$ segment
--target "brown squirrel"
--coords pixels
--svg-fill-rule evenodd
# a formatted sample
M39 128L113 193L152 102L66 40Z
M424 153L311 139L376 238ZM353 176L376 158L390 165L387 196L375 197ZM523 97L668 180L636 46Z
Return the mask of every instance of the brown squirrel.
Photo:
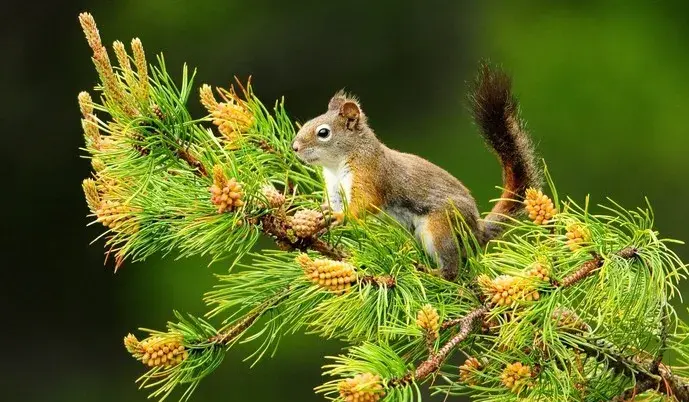
M330 208L335 212L347 211L348 216L356 217L366 211L387 213L409 229L438 263L445 278L452 281L457 275L460 257L457 239L448 213L456 209L482 245L501 234L505 219L522 211L522 203L514 199L523 197L527 188L538 184L539 176L531 143L519 119L518 103L511 93L511 80L505 73L482 64L470 99L474 118L487 142L497 154L502 164L504 188L501 198L485 219L480 220L476 202L466 187L448 172L421 157L392 150L379 141L370 127L357 99L340 91L330 100L327 112L306 122L299 130L292 145L299 158L306 163L322 166Z

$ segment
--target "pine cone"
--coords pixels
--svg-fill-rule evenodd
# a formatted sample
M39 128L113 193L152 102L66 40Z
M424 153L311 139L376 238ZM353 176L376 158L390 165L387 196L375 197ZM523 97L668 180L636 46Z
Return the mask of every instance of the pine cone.
M550 282L550 274L549 270L546 265L542 262L535 262L532 266L528 273L529 276L537 279L544 282Z
M91 97L89 93L85 91L81 91L78 96L78 101L79 105L83 118L90 118L94 111L93 102Z
M153 105L152 107L152 111L159 120L164 120L164 116L165 117L161 109L158 105Z
M519 393L526 387L533 387L532 375L532 371L530 366L522 364L521 362L516 362L508 365L506 367L503 371L500 377L503 385L515 393Z
M355 269L352 265L346 262L323 259L312 260L305 254L301 254L295 258L297 262L301 265L305 273L313 282L326 289L336 293L343 293L350 289L352 284L356 282L357 278Z
M91 164L93 169L95 173L99 173L103 171L106 167L106 165L102 159L96 157L92 157Z
M439 316L437 311L431 304L426 304L418 311L417 316L416 323L418 327L419 327L434 337L434 338L438 336L438 332L440 327Z
M540 190L529 188L526 192L525 207L531 220L538 225L547 224L557 212L551 199Z
M575 223L568 225L566 235L567 239L567 244L571 251L575 251L579 249L586 243L590 242L590 234L586 228L580 224Z
M96 211L97 221L101 223L112 230L128 234L132 234L137 232L139 228L132 214L135 212L135 209L127 205L122 204L117 201L105 200L100 203L100 207Z
M476 375L477 371L480 371L483 367L479 360L474 357L470 357L465 361L463 365L459 366L459 371L460 381L465 384L470 385L478 385L479 381Z
M221 166L217 165L214 168L214 184L210 187L211 197L211 202L217 206L217 212L222 213L234 211L244 205L244 203L242 199L243 193L241 184L234 178L228 180Z
M280 192L271 184L267 184L262 187L261 191L266 199L267 205L265 205L269 208L280 208L285 202L285 196Z
M320 230L324 227L324 220L323 215L321 212L313 210L298 210L291 219L291 225L295 235L300 238L308 238L312 237Z
M188 353L185 348L181 343L181 339L161 336L152 336L139 342L134 335L128 334L124 339L125 346L129 352L134 357L150 367L154 367L158 366L165 367L170 367L178 364L188 358Z
M591 327L582 320L580 318L574 311L564 308L559 307L554 310L552 314L552 318L555 322L556 328L565 331L576 331L587 332L591 331Z
M533 290L531 285L527 279L506 275L501 275L491 280L487 275L481 275L478 279L479 285L484 293L492 303L498 306L511 306L514 302L521 301L534 301L540 298L538 291Z
M200 94L201 102L211 115L213 119L213 124L217 126L219 131L227 141L231 144L241 137L248 131L255 121L253 113L250 109L248 103L238 97L236 93L232 90L228 91L223 89L218 90L224 102L217 102L209 85L204 84L200 89Z
M383 398L385 394L380 377L370 373L363 373L342 381L338 385L340 396L345 402L374 402Z
M124 343L125 347L130 354L133 354L138 350L140 342L138 340L133 334L129 333L124 339Z

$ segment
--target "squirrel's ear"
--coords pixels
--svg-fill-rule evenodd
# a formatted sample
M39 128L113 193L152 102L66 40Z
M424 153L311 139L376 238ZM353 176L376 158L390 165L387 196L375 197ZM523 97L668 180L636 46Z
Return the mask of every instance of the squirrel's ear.
M333 96L329 102L328 106L328 110L335 111L339 110L342 105L346 100L346 98L344 94L344 90L340 90Z
M359 105L353 101L349 100L342 103L339 109L339 115L346 119L346 125L348 129L351 129L358 123L361 116L361 111Z

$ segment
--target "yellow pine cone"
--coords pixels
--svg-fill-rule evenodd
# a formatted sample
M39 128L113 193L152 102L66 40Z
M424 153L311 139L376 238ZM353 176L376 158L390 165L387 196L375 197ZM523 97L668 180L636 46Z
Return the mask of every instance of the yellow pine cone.
M566 234L567 240L567 244L571 251L575 251L581 248L583 244L584 244L590 241L590 235L587 229L583 226L579 224L576 223L568 225Z
M530 188L526 190L525 207L529 217L533 222L539 225L547 224L557 212L551 199L540 190L534 188Z
M262 187L261 191L266 199L267 207L272 208L278 208L285 204L285 196L280 192L271 184L267 184Z
M92 168L95 173L99 173L103 171L107 167L105 163L102 159L95 157L94 156L91 160L91 164Z
M528 272L529 276L544 282L550 282L550 273L548 268L545 263L539 261L533 264Z
M124 339L124 345L128 352L135 358L150 367L170 367L178 364L188 358L188 352L181 343L181 338L166 337L155 335L140 341L132 334L128 334Z
M295 235L300 238L309 238L313 236L324 227L324 218L321 212L314 210L298 210L291 219L291 225Z
M101 202L99 207L95 212L98 222L111 229L128 234L132 234L138 231L138 226L133 215L137 210L132 207L117 201L106 200Z
M374 402L380 400L385 396L385 392L379 376L369 373L363 373L342 381L338 385L340 396L345 402Z
M227 91L228 90L219 89L220 94L225 102L217 102L209 85L204 84L200 89L200 94L201 102L210 114L213 119L213 124L217 126L220 133L224 136L227 141L231 143L241 137L244 133L248 132L249 128L254 124L254 117L246 102L240 99L233 90Z
M356 282L357 278L354 266L346 262L323 259L311 260L307 254L300 254L295 259L302 267L306 275L311 281L328 290L337 293L343 293L350 289L352 284Z
M522 364L521 362L516 362L507 365L500 377L502 384L513 392L515 393L519 393L526 387L533 387L532 375L532 371L530 366Z
M81 91L78 96L78 101L79 105L83 118L88 118L92 115L94 111L93 102L91 97L89 93L85 91Z
M488 298L490 302L498 306L511 306L513 303L521 301L534 301L540 298L538 291L533 290L529 280L522 278L516 277L509 275L501 275L491 280L487 275L482 275L478 277L478 282L483 292Z
M460 381L465 384L470 385L478 385L478 379L476 375L476 372L481 370L483 367L479 360L474 357L470 357L465 361L463 365L459 366L459 371Z
M214 167L214 184L210 187L211 197L211 202L217 206L217 212L222 213L234 211L244 205L242 198L243 194L242 189L242 185L234 178L228 180L221 166L216 164Z
M95 214L101 205L100 195L98 189L96 181L92 179L88 178L83 180L82 184L82 188L84 192L88 207L91 212Z
M416 322L417 326L435 337L437 337L440 326L439 316L437 311L431 304L426 304L418 311L417 316Z

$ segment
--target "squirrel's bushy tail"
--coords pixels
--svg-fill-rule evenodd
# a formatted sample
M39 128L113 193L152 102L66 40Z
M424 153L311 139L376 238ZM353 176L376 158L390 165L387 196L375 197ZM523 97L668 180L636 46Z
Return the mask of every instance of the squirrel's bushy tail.
M483 222L480 239L484 243L500 235L504 229L502 224L509 216L513 216L521 212L523 206L520 200L524 197L527 188L540 186L541 176L530 139L519 118L519 105L511 92L511 78L502 71L492 68L486 63L482 63L470 100L474 118L486 141L497 154L501 162L503 173L503 192L500 199Z

